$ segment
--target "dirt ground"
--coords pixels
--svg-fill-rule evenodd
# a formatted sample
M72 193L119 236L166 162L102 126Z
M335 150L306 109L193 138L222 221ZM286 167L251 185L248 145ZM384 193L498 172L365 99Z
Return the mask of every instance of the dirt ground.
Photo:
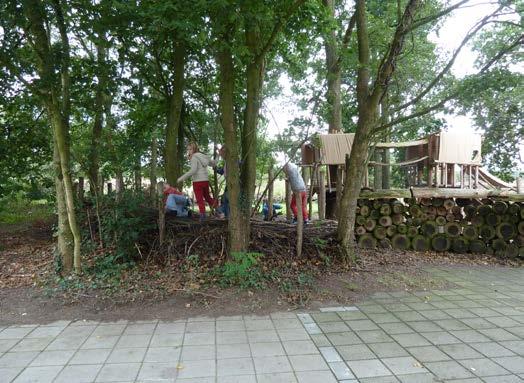
M193 316L208 316L212 317L245 314L262 314L275 311L304 310L333 305L350 305L377 291L394 291L410 289L448 288L449 284L433 277L425 271L431 265L468 264L518 266L512 261L499 259L489 256L471 256L452 254L401 252L393 250L361 251L359 264L345 270L337 265L316 274L313 282L302 289L285 294L276 286L260 289L248 289L211 287L191 289L172 287L167 294L153 294L148 288L150 270L144 267L139 268L145 275L126 287L126 294L108 296L95 290L86 292L81 291L70 294L50 294L50 290L41 284L42 279L50 280L53 272L53 224L49 222L36 222L29 225L10 226L0 225L0 324L21 323L46 323L58 320L92 320L115 321L120 319L135 320L159 319L172 320ZM177 272L172 272L163 279L177 279Z

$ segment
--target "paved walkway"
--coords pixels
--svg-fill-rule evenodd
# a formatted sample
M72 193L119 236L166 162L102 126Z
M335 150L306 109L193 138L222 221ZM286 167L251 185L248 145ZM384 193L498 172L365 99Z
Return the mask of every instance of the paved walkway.
M263 317L255 316L212 318L192 318L183 321L167 322L156 321L103 323L91 322L57 322L42 326L31 325L0 327L0 383L45 382L80 383L84 382L271 383L289 382L312 383L348 382L375 383L402 382L406 383L443 382L524 382L524 269L495 269L439 268L431 272L458 284L456 289L419 292L380 293L355 306L331 308L318 312L298 314L278 313Z

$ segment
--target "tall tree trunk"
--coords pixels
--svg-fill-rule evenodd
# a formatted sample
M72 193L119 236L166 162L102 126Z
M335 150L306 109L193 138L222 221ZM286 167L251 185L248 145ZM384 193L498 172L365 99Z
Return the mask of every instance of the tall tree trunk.
M134 168L133 166L134 180L134 188L137 193L142 191L142 170L141 166L140 157L139 157L135 159Z
M97 53L97 74L98 82L96 92L94 105L95 111L95 116L93 124L88 162L88 176L90 180L90 184L92 188L91 193L93 193L103 191L103 184L100 180L99 171L100 166L99 161L100 146L103 128L103 121L105 102L105 95L107 83L106 66L106 49L99 43L96 45Z
M263 81L264 67L264 60L255 58L247 65L246 106L244 112L244 119L241 134L242 153L241 162L241 198L240 202L244 239L245 244L249 244L250 228L250 222L252 203L255 194L256 178L256 160L257 138L257 130L261 100L261 90ZM251 54L256 57L258 46L260 43L260 32L254 21L252 24L247 25L245 33L247 46Z
M23 3L24 13L29 20L26 33L33 41L32 47L35 52L37 71L41 80L41 90L44 95L43 101L52 126L62 174L63 188L65 197L67 216L74 242L73 255L74 270L81 272L81 236L76 217L74 202L74 193L70 167L69 124L69 116L62 113L69 111L69 101L63 97L69 97L68 83L63 81L69 78L63 74L69 69L62 67L62 83L57 80L54 71L54 58L49 45L50 40L45 28L46 20L45 10L40 0L27 0ZM63 57L69 55L68 49L69 45L67 41L63 41L62 59L62 65L68 64L68 60ZM64 23L60 27L62 39L68 39ZM59 88L62 92L62 103L60 105ZM61 11L58 18L60 24L63 20ZM55 1L54 6L60 8L60 3Z
M340 133L342 130L341 85L341 67L339 61L337 38L337 33L334 27L326 35L324 40L326 59L327 89L328 123L328 133ZM322 0L327 13L335 26L335 9L334 0ZM337 187L335 183L337 179L337 165L332 165L328 167L331 183L330 187ZM331 212L331 216L325 218L336 219L336 209L332 207L328 207L326 211ZM330 199L329 203L334 204L338 202L334 199Z
M388 112L389 106L388 97L387 92L382 99L380 106L381 118L381 124L386 124L389 120ZM391 168L390 166L383 166L382 169L382 189L390 189ZM390 152L388 148L385 148L383 154L382 162L389 164L390 162ZM385 141L389 143L390 139L389 128L387 133L385 136Z
M177 180L180 175L180 167L178 161L178 147L177 143L181 126L181 117L183 101L183 93L185 80L184 73L187 53L185 43L175 40L173 50L173 76L171 96L169 97L168 118L166 132L165 157L165 171L167 182L172 185L175 185Z
M156 195L157 189L156 191L157 177L157 158L158 144L156 136L154 132L151 144L151 149L150 174L149 176L150 180L150 185L149 192L152 203L155 204L157 199Z
M58 243L57 248L61 261L62 269L62 273L69 274L73 269L74 241L68 219L67 210L67 206L62 173L60 162L60 158L55 140L53 140L53 159L55 178L56 197L58 221L58 234L57 239Z
M245 233L246 228L243 224L242 215L239 204L240 200L240 176L238 162L239 157L237 141L237 132L235 123L234 100L234 93L235 79L233 59L231 50L227 44L221 44L217 56L220 78L220 97L219 101L221 114L221 123L224 130L225 152L225 159L227 170L226 185L227 185L230 203L230 214L228 222L229 248L230 252L239 252L247 250L249 244L249 240ZM229 35L224 35L222 41L228 41Z

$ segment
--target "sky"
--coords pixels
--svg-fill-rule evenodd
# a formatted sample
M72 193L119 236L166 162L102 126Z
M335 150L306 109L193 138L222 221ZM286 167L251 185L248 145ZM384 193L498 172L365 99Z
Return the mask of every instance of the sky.
M450 54L458 47L470 28L485 15L495 10L495 5L485 0L474 0L470 3L475 6L455 10L443 25L438 34L433 33L429 38L444 52ZM282 132L287 127L287 123L302 112L294 104L289 82L286 77L281 77L279 81L283 91L279 97L270 99L265 102L264 114L269 121L268 132L271 137ZM462 77L476 72L474 65L476 55L466 46L460 52L451 70L455 76ZM448 115L441 113L436 115L442 117L447 121L447 131L462 131L475 132L472 121L468 116L454 115ZM524 158L524 142L520 144L521 158ZM520 170L524 172L524 164L520 163ZM524 65L516 69L524 72Z

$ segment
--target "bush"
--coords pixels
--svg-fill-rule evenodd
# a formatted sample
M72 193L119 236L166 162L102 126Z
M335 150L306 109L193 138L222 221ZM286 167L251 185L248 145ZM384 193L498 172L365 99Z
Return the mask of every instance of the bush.
M232 253L232 260L227 262L223 265L218 267L216 271L218 275L219 282L223 285L228 286L238 286L242 288L261 288L265 286L265 279L262 272L259 267L258 260L264 255L257 253L250 253L239 252L235 253Z
M12 194L6 197L0 198L0 223L14 224L18 223L31 222L50 218L53 214L53 207L46 199L36 200L32 200L25 197L25 193L21 192L20 193Z

